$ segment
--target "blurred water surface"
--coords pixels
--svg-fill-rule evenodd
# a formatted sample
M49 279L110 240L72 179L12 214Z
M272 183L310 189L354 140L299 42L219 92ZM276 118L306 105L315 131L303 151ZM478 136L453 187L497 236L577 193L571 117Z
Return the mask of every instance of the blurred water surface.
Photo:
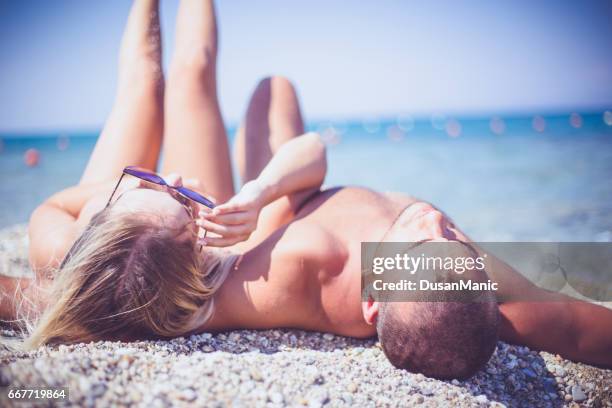
M593 114L502 118L448 118L441 115L426 119L415 120L408 116L360 121L340 121L310 122L307 128L320 132L329 144L329 170L326 185L360 185L379 190L401 191L431 201L452 217L476 241L612 241L612 115ZM56 133L44 135L2 135L0 155L0 227L27 221L32 210L51 193L77 183L95 142L97 134ZM30 147L40 151L40 164L30 169L24 163L23 155Z

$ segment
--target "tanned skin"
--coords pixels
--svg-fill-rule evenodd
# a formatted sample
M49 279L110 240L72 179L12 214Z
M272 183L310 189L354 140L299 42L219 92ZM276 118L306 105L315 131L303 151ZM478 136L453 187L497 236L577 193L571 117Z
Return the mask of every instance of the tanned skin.
M263 79L255 89L237 138L234 156L244 187L234 196L227 139L217 100L216 81L216 25L212 1L182 0L177 19L177 46L166 86L161 73L160 47L156 0L135 0L123 40L118 97L79 185L53 195L34 212L30 221L31 263L39 278L37 286L27 279L18 280L0 277L3 291L0 313L3 319L15 318L16 286L34 302L32 308L45 308L44 288L52 278L50 274L95 213L102 209L123 167L132 164L155 170L163 135L166 160L162 171L182 174L167 178L172 185L183 184L213 196L221 204L215 212L203 212L194 223L218 234L202 244L230 248L244 255L215 296L215 312L212 319L186 331L193 332L286 327L328 332L362 338L375 336L376 302L361 302L360 242L442 240L471 242L446 215L429 204L401 194L385 194L358 187L320 189L327 169L324 145L316 135L305 134L296 91L288 80L278 77ZM569 359L612 368L612 310L541 290L504 263L496 260L489 272L491 279L549 302L516 302L499 304L502 317L500 336L503 341L560 354Z

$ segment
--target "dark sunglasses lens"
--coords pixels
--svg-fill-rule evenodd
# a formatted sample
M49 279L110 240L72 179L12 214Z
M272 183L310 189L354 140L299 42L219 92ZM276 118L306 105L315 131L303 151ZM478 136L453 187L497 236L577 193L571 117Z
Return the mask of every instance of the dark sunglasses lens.
M210 208L214 208L215 207L214 203L205 197L198 193L194 191L184 187L180 187L176 189L182 194L190 199L206 206Z
M143 171L132 169L124 169L125 173L129 174L136 177L144 180L150 182L161 185L166 185L166 183L163 179L163 178L154 173L150 173Z

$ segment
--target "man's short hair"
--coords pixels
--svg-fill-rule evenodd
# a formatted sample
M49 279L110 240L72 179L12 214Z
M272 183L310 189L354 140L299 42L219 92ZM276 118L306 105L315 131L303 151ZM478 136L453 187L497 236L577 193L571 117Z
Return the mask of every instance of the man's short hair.
M394 366L440 379L467 378L474 374L487 363L495 349L498 340L499 312L495 294L491 291L437 291L417 291L411 298L397 299L393 301L381 301L377 321L377 332L384 352L389 360ZM464 243L450 243L433 243L419 247L415 252L444 257L478 257L474 248ZM485 270L460 271L438 270L436 271L423 271L416 274L417 279L421 276L441 282L454 282L467 279L476 282L486 282L488 278Z
M383 351L391 363L396 367L441 379L464 379L473 375L486 364L495 349L498 337L498 307L496 301L466 302L397 302L381 303L377 323L377 330Z

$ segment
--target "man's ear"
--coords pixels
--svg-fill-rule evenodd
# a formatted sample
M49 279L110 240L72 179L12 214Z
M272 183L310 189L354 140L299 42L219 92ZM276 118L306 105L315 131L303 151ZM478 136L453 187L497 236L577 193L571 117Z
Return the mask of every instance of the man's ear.
M379 302L374 300L372 297L368 297L367 301L362 302L362 313L365 320L367 324L371 325L375 323L378 315L379 309Z

